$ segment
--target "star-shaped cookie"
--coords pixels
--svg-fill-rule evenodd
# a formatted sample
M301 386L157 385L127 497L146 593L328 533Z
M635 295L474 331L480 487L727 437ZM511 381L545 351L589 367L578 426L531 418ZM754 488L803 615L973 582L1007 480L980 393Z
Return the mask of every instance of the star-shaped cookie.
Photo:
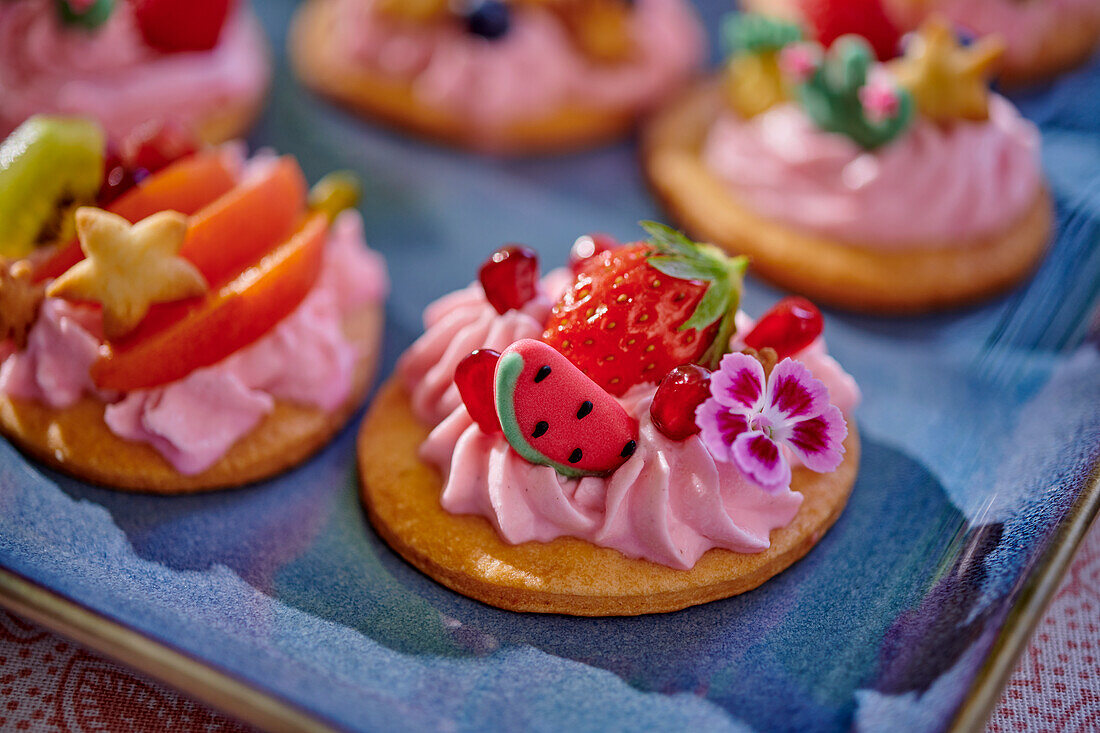
M175 211L161 212L132 225L125 219L97 208L83 207L77 210L75 218L78 237L86 259L71 268L49 286L46 295L74 300L99 302L103 307L104 332L108 339L121 337L136 327L154 303L175 301L203 294L209 286L194 265L178 255L186 233L187 217Z
M10 267L0 266L0 342L11 339L19 350L25 348L30 330L37 318L43 297L43 288L33 282L30 265L24 260L15 263Z
M1004 41L999 36L987 36L964 48L956 38L949 23L942 17L934 15L928 18L910 40L904 56L889 66L900 84L911 92L921 113L926 117L939 121L962 119L981 121L988 118L989 81L995 72L1005 49Z

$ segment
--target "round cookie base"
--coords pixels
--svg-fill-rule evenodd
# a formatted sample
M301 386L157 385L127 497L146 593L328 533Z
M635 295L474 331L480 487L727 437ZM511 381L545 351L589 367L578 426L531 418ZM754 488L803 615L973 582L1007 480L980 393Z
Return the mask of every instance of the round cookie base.
M719 86L712 82L698 86L658 113L643 130L641 152L644 171L652 191L677 221L697 239L712 242L734 253L750 255L754 272L783 287L837 307L884 314L919 313L971 303L1010 288L1033 271L1049 243L1053 222L1053 209L1047 193L1042 190L1026 213L1000 230L971 241L921 244L896 250L875 249L798 230L755 214L735 198L726 184L705 167L700 152L705 135L723 108Z
M349 339L363 354L356 366L351 393L342 405L333 411L277 400L273 411L211 467L196 475L182 475L159 453L147 444L123 440L110 431L103 419L105 404L87 396L68 409L55 409L37 402L0 396L0 432L24 452L55 469L87 481L122 490L169 495L184 494L238 486L273 476L302 462L326 444L362 403L374 376L383 323L382 306L369 305L345 317L344 330Z
M298 11L292 23L288 44L291 62L297 76L313 90L362 114L404 131L409 131L434 141L486 153L510 155L559 153L585 149L626 136L635 127L636 113L633 108L589 108L571 105L542 117L517 120L508 126L487 128L465 117L422 104L410 84L363 68L352 67L340 56L331 40L334 26L340 22L336 3L331 0L308 0Z
M506 544L488 521L480 516L448 514L440 505L441 481L438 471L420 460L416 452L430 430L414 416L406 389L393 377L380 390L365 419L357 442L362 499L374 527L388 544L414 566L438 582L469 597L506 610L586 616L613 616L668 612L736 595L757 587L804 556L836 521L848 500L859 467L860 441L854 425L850 425L845 460L835 473L821 475L796 468L792 487L802 492L805 500L791 524L772 533L770 549L757 554L741 554L715 548L705 553L691 570L680 570L643 560L628 558L617 551L567 536L545 543Z
M1065 18L1047 31L1033 53L1025 58L1008 60L1002 67L998 79L1005 86L1020 87L1043 82L1086 63L1100 46L1100 17L1086 18ZM796 20L800 17L797 0L742 0L742 6L748 12L754 12Z

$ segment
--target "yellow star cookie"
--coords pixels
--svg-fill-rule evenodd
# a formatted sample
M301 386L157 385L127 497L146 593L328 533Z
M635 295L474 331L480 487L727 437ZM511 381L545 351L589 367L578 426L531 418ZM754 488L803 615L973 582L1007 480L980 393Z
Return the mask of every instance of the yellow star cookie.
M11 339L19 349L25 348L30 330L36 320L43 297L43 288L32 281L31 266L25 261L18 261L9 268L0 266L0 342Z
M118 338L135 328L154 303L169 302L200 295L208 289L207 283L194 265L178 255L186 233L187 217L175 211L161 212L132 225L125 219L97 208L83 207L76 211L76 229L86 259L71 268L49 286L47 296L97 302L103 305L104 333L109 338Z
M988 91L989 80L995 72L1005 48L1003 40L996 36L986 36L968 47L961 46L947 21L939 16L931 16L914 35L906 50L905 56L893 62L890 67L900 84L911 92L921 113L926 117L939 121L962 119L980 121L988 118Z

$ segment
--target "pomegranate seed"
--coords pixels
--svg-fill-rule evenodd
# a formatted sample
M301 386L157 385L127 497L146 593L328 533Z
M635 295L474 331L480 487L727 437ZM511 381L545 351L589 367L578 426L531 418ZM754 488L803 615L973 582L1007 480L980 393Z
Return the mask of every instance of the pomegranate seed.
M178 123L151 121L136 127L120 144L121 158L131 170L144 169L151 173L157 172L169 164L198 150L198 145L193 135L184 127Z
M538 254L531 249L518 244L510 244L496 251L479 269L479 279L490 303L501 315L512 309L520 309L537 295L539 275Z
M763 316L745 338L746 345L757 350L768 346L775 350L779 359L792 356L808 346L823 332L823 317L818 308L807 299L797 296L789 296L781 300Z
M574 274L578 274L584 263L596 255L620 246L619 242L612 236L604 233L595 233L579 237L572 246L569 257L569 263Z
M123 162L121 157L115 149L109 146L104 159L104 172L100 190L97 197L97 205L102 206L108 205L136 184L135 180L131 172Z
M700 365L690 364L676 367L669 372L661 382L654 396L650 409L652 422L662 434L675 441L682 441L698 433L700 429L696 423L695 413L698 406L710 396L710 386L711 372Z
M478 349L462 359L456 368L454 380L467 411L483 431L488 434L497 434L502 432L495 405L494 392L494 379L496 366L500 353L490 349Z

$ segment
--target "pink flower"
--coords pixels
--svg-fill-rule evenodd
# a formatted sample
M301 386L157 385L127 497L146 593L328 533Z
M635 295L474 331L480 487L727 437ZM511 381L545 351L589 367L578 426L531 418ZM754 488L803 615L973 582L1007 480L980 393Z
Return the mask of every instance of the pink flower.
M804 365L789 358L782 359L767 379L761 364L754 358L740 352L725 355L711 379L711 396L697 408L696 419L704 443L716 459L733 463L750 478L767 491L778 491L790 485L791 469L783 448L790 450L806 467L818 472L830 472L838 467L845 451L843 442L847 435L846 422L840 410L829 402L828 390Z
M781 70L797 83L805 82L814 75L823 62L823 52L821 46L815 43L796 43L784 47L780 52L779 62Z
M900 97L896 87L888 73L880 73L872 75L869 81L858 90L859 99L864 108L869 120L878 123L897 116L900 106Z

